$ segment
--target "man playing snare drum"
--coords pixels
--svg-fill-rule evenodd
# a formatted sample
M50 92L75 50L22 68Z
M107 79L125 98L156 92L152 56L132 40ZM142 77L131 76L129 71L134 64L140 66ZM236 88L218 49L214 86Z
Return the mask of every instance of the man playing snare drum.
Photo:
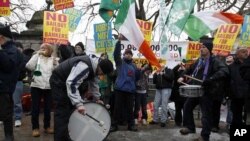
M178 80L179 83L183 82L184 78L184 75L188 75L194 78L202 80L201 82L191 79L190 81L186 82L191 85L202 85L203 91L204 89L204 94L200 97L193 98L189 97L187 99L184 105L184 109L183 114L184 115L183 124L185 128L182 128L179 132L184 135L191 133L195 133L196 132L193 115L193 110L199 103L201 108L202 116L202 127L201 136L197 139L195 140L202 141L208 141L210 136L212 121L212 102L213 96L217 95L215 94L221 94L216 92L220 86L219 87L221 81L222 81L229 75L229 71L227 67L226 67L224 63L212 56L212 50L213 46L212 42L208 41L206 42L201 42L202 46L200 50L200 58L184 72L182 76Z

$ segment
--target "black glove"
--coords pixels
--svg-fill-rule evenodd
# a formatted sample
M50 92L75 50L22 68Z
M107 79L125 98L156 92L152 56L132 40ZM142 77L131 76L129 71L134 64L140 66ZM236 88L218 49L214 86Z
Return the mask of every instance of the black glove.
M205 79L202 84L203 87L207 87L211 85L213 82L213 80L211 79Z

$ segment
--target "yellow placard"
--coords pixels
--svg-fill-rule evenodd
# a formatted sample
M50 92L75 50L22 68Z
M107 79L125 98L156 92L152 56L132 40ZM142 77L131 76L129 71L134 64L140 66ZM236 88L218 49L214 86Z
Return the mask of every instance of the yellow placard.
M137 19L137 22L143 34L145 39L149 44L150 45L152 33L152 27L153 23L151 22L141 20Z
M68 44L68 35L69 29L68 18L66 14L61 14L54 12L45 11L44 14L43 34L43 42L57 44Z
M55 10L58 11L56 10L60 10L69 8L74 7L74 3L73 0L53 0Z
M187 52L186 58L187 60L191 60L195 59L199 57L200 53L201 44L198 42L189 42Z
M9 16L10 14L10 1L8 0L0 0L0 16Z
M227 56L231 51L234 43L241 28L241 25L239 24L224 24L219 27L214 38L214 40L213 44L214 44L212 52L216 55L218 55Z

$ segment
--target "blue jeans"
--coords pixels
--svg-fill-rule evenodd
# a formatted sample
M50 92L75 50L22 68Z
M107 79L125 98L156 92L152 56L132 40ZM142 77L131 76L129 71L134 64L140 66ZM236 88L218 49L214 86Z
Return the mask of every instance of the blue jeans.
M14 110L13 108L14 112L14 119L17 120L21 120L23 111L22 106L21 100L23 92L23 82L21 81L17 81L15 90L13 94Z
M160 106L162 106L162 110L161 119L160 121L163 123L165 123L167 120L168 116L167 112L168 112L167 106L169 101L170 95L171 97L171 91L173 91L169 88L164 88L166 89L156 89L156 92L154 100L154 110L153 121L158 122L158 110Z

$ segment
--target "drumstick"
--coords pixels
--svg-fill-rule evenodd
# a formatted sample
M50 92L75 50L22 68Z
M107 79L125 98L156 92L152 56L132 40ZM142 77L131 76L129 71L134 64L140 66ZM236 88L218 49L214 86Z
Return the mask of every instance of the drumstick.
M189 84L182 82L178 82L185 85L189 85Z
M98 125L102 127L104 125L104 121L100 121L95 118L87 113L85 115L87 116L98 123L100 124Z
M189 78L197 81L202 83L203 81L199 79L186 75L183 75Z

